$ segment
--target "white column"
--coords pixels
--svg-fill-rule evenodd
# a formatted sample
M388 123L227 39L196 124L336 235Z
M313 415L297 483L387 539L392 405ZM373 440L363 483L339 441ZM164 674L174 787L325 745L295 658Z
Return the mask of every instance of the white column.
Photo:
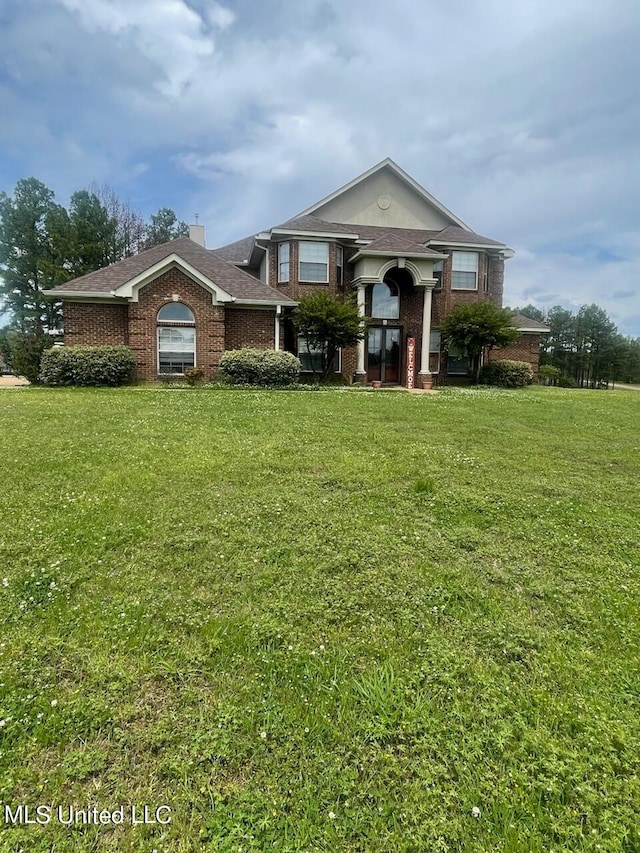
M422 343L421 350L420 375L430 375L429 364L430 339L431 325L432 297L432 286L424 286L423 299Z
M358 341L357 348L357 359L356 374L365 375L365 340L363 339ZM357 289L357 299L358 313L360 317L365 317L365 284L358 284Z

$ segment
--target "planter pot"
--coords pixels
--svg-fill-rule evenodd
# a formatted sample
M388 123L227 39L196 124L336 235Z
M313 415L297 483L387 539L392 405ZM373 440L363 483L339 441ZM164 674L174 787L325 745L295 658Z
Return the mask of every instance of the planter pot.
M434 380L431 379L427 380L423 380L421 384L423 390L432 390L433 385L433 381Z
M378 380L374 380L376 381L372 381L372 387L377 389L381 388L382 384L382 382Z

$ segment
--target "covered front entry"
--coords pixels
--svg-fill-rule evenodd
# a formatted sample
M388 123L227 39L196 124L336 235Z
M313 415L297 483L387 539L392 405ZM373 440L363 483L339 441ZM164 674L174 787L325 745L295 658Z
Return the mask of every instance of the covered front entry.
M367 381L379 381L397 384L400 380L401 328L388 326L370 326L368 332L368 344Z

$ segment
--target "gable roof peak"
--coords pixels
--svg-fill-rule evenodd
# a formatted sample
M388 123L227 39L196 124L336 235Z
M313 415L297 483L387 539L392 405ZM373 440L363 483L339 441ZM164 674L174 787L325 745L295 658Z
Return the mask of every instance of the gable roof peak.
M313 214L324 206L384 169L388 169L417 195L449 219L452 224L468 231L472 230L469 226L439 201L396 163L393 159L388 156L369 169L298 214L295 218Z

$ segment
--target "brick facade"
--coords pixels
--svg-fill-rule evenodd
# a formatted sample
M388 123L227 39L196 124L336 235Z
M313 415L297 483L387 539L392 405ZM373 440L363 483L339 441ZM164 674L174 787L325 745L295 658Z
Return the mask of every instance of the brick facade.
M72 302L63 302L64 334L64 340L67 345L125 345L129 344L128 333L128 304L108 304Z
M235 308L227 307L225 319L225 350L238 349L245 347L249 347L261 349L274 349L275 333L275 312L271 309L263 309Z
M129 304L129 345L133 350L136 361L138 379L153 380L157 378L158 371L157 356L157 314L162 306L175 300L186 304L194 314L196 338L196 365L203 368L208 379L216 373L224 349L225 327L225 306L212 305L212 295L180 270L173 268L139 290L139 301Z
M289 263L289 282L278 282L278 243L272 243L269 249L269 280L272 285L292 299L297 301L305 294L319 290L330 292L335 294L339 289L337 282L337 247L335 242L329 242L328 283L298 281L299 257L299 240L283 241L289 243L290 248Z
M540 351L540 334L530 333L523 333L513 343L506 347L501 349L494 349L489 352L488 360L507 359L528 362L531 366L535 377L538 373L539 369Z
M247 347L273 349L275 337L275 306L250 308L231 304L214 305L210 293L180 269L170 269L139 290L138 301L124 304L65 302L63 306L66 344L124 344L132 347L137 365L137 379L157 380L157 314L162 306L176 300L185 303L194 314L196 337L196 364L204 368L206 377L211 379L217 372L221 356L225 350ZM443 250L449 256L444 260L441 287L432 292L432 330L436 332L455 305L475 303L488 299L502 305L504 261L499 255L491 256L479 251L478 288L473 291L451 289L451 250ZM329 242L328 283L298 281L298 239L288 240L290 248L288 282L278 283L278 243L274 242L268 247L269 282L285 296L297 301L306 294L316 291L353 295L353 265L349 260L357 250L352 247L344 249L343 281L339 285L337 271L337 243ZM371 317L372 284L366 288L365 312L371 326L386 325L401 328L400 383L406 383L406 340L412 336L416 342L416 364L420 365L422 340L423 289L414 285L409 272L399 276L400 308L398 320L381 321ZM489 358L511 358L529 362L537 373L540 335L526 334L507 349L492 352ZM297 340L290 319L291 309L287 307L281 315L279 348L297 351ZM357 352L355 347L342 351L341 374L343 381L351 382L356 370ZM447 353L441 352L439 373L434 378L438 384L460 384L465 378L446 375ZM435 373L438 359L434 356L430 360L431 370Z
M504 259L498 256L489 256L479 251L478 276L478 290L470 291L452 289L451 283L452 275L452 259L450 253L443 263L442 287L434 290L432 300L432 326L434 330L438 329L450 312L459 304L473 304L486 299L493 301L498 307L502 306L504 274ZM487 283L487 290L484 290L485 270L488 270Z

